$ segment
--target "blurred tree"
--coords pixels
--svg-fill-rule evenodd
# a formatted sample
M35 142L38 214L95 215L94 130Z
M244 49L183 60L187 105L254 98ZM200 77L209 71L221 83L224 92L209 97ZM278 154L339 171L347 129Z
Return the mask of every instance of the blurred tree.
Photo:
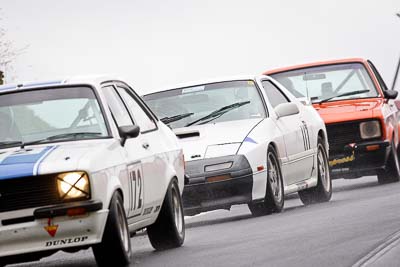
M10 64L17 54L17 52L12 49L12 45L11 41L7 40L4 28L0 25L0 66L1 76L3 76L0 81L0 85L4 83L4 73L8 64Z
M7 69L11 67L11 63L15 60L15 58L23 52L27 47L27 46L20 49L16 49L11 41L7 39L6 32L6 31L1 22L2 22L2 10L0 7L0 70L2 73L3 78L0 78L0 84L3 84L8 79L7 75L8 75Z

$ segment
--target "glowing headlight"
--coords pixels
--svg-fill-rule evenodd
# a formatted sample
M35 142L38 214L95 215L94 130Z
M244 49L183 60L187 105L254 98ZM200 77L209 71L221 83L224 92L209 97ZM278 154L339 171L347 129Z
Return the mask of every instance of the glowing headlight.
M360 134L362 139L367 139L379 137L381 136L381 132L380 125L379 121L368 121L360 123Z
M57 176L57 182L58 190L60 198L66 200L71 199L86 198L86 199L90 197L89 186L89 178L85 172L70 172L66 173L62 173Z

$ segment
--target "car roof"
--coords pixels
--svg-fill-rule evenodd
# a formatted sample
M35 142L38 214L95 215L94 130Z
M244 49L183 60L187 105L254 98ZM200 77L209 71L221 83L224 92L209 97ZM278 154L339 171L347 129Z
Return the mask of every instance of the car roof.
M247 80L255 80L259 77L265 77L265 75L238 75L234 76L231 76L215 78L212 78L200 80L189 82L181 83L171 86L167 86L157 90L157 89L150 92L144 95L148 95L160 92L172 90L180 88L190 87L198 85L199 85L222 82L234 81Z
M362 58L347 58L343 59L339 59L322 61L314 62L303 64L296 65L279 68L268 70L262 73L265 75L269 75L287 71L312 67L324 65L328 65L346 63L367 63L367 60Z
M111 81L120 81L121 79L114 77L106 75L88 75L84 76L75 76L62 79L35 81L17 83L7 84L0 86L0 93L6 92L23 90L28 89L39 89L49 87L54 87L67 85L82 84L87 84L96 87L104 82Z

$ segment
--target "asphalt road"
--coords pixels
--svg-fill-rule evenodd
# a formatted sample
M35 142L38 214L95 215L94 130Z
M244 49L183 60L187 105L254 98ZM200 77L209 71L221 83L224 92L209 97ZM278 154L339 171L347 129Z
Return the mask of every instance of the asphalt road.
M296 195L287 197L283 213L260 217L252 217L246 205L234 206L231 211L215 211L187 218L186 240L183 247L167 251L156 252L152 248L145 234L132 238L134 254L133 266L297 266L400 266L400 183L379 186L375 177L365 177L357 180L335 180L333 184L334 192L331 202L304 207ZM65 267L78 266L87 267L96 265L90 249L73 254L59 253L35 263L21 264L15 266L61 266Z

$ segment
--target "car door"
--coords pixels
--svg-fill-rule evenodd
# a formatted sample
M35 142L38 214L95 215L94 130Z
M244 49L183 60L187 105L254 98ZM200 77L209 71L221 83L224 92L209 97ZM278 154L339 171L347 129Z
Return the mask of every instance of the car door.
M144 193L144 189L146 186L146 174L143 170L143 161L146 161L150 154L144 147L143 137L140 134L139 137L127 139L122 149L125 159L126 167L125 172L120 174L120 179L124 190L124 201L128 222L132 223L140 220L146 205L146 201ZM135 125L132 117L122 99L118 93L114 84L109 84L101 88L105 96L116 127Z
M282 163L282 171L285 176L285 180L286 185L294 184L303 180L310 178L313 164L313 155L310 142L309 129L307 123L303 120L302 115L301 108L299 108L300 112L290 116L282 117L276 120L276 124L280 131L282 132L286 148L287 157L287 161ZM263 89L267 96L269 102L272 106L274 108L282 103L287 103L291 102L290 98L283 92L270 80L262 80Z
M136 124L141 128L141 139L142 149L146 149L147 157L142 160L142 166L145 177L146 186L144 188L144 196L146 203L144 215L148 215L153 211L160 208L166 189L165 181L166 181L167 166L165 157L167 157L166 153L164 137L158 127L155 118L137 94L127 85L123 83L116 83L117 91L123 100Z

